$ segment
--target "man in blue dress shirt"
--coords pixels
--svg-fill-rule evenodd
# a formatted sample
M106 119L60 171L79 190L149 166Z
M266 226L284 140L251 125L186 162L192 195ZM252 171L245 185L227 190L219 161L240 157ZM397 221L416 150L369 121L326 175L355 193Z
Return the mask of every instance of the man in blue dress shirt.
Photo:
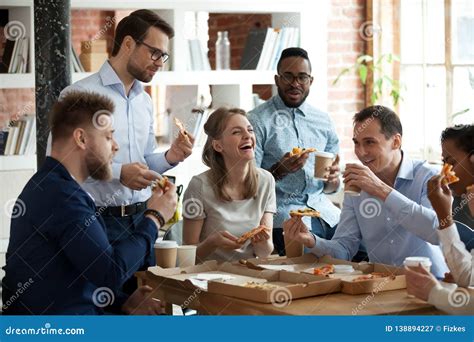
M169 41L174 35L174 29L153 11L144 9L135 11L120 21L116 28L111 59L105 62L98 72L69 86L63 90L60 96L63 96L72 90L87 90L108 96L115 105L114 121L115 137L120 147L112 162L112 179L106 181L89 178L81 185L93 198L106 225L109 240L112 244L130 238L146 208L146 202L151 195L150 183L157 178L156 172L162 173L177 165L191 154L194 138L190 135L184 137L181 133L172 144L169 150L163 153L155 153L156 145L154 130L153 103L151 97L144 90L143 82L150 82L156 73L169 59L168 49ZM126 291L130 293L134 290L136 281L132 279L126 286ZM155 256L151 254L146 266L155 266Z
M91 197L80 186L89 176L104 182L112 177L111 163L119 147L113 137L112 116L115 104L107 97L92 93L71 92L53 107L50 120L52 128L52 152L43 165L27 184L18 198L15 205L19 211L11 220L10 240L6 256L5 277L3 281L3 309L5 314L100 314L106 310L129 313L160 313L160 304L147 296L152 288L142 287L129 297L120 290L124 282L143 266L153 249L160 223L153 211L147 213L137 224L129 239L121 241L113 246L109 242L105 229L105 225ZM172 184L163 191L159 190L153 193L147 205L165 219L172 217L176 204L176 188Z
M354 115L354 128L353 139L355 153L362 164L347 164L344 174L344 183L348 186L355 186L361 189L360 196L345 195L340 221L332 240L327 240L316 236L310 232L301 220L291 219L284 223L284 229L289 238L295 239L303 243L308 251L318 256L329 255L340 259L351 260L358 250L360 243L364 242L370 262L401 266L407 256L428 256L432 262L432 272L439 277L443 277L447 269L439 244L437 232L438 220L427 196L427 181L438 172L424 162L410 159L402 150L402 125L397 115L391 110L382 106L371 106Z
M313 79L311 75L311 65L307 52L300 48L290 48L283 50L277 66L278 75L274 76L278 90L278 94L250 112L249 119L253 126L256 137L256 147L255 152L257 165L271 172L276 180L277 210L274 220L273 238L275 247L280 255L285 255L282 228L283 221L289 217L289 211L309 206L321 212L321 218L303 219L318 236L330 238L339 220L340 210L323 194L336 192L340 183L339 177L338 156L334 161L329 178L325 181L314 179L314 170L315 158L314 154L304 153L300 155L293 156L289 153L293 147L312 148L337 154L339 149L339 141L333 124L328 114L320 111L312 106L306 101Z

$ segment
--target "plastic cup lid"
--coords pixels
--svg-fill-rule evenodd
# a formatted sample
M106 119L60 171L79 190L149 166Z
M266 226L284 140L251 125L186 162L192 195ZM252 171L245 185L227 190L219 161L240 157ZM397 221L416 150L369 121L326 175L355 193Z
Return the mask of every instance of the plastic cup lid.
M405 258L404 263L405 266L417 266L420 264L424 266L431 266L432 264L431 260L427 257L423 257L413 256L414 257L409 257Z
M181 245L183 246L178 246L178 249L195 249L198 247L195 245Z
M320 151L316 151L315 154L317 156L329 158L334 158L334 154L329 152Z
M170 248L174 248L178 247L178 245L176 241L166 240L162 241L159 241L155 242L154 247L157 248L163 248L161 249Z

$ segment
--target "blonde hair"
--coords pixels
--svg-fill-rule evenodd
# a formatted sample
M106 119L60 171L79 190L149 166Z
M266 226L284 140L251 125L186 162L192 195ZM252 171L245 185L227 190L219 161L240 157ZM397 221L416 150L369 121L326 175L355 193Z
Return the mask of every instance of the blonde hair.
M203 129L208 136L204 149L202 157L204 164L210 168L210 180L215 194L218 199L225 201L230 201L233 199L225 192L224 187L228 182L228 174L222 154L214 149L212 142L215 140L220 139L230 118L235 115L239 115L248 116L243 109L222 107L215 110L209 117ZM245 199L255 198L257 194L258 184L258 173L254 162L249 164L249 170L245 179L245 190L243 195Z

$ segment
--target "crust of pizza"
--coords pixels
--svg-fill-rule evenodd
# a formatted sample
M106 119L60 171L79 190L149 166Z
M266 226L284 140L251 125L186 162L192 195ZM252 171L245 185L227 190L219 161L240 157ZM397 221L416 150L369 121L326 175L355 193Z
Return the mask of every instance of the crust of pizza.
M261 225L243 234L237 241L237 243L241 244L245 243L248 239L250 239L254 236L267 229L265 226Z
M449 164L445 163L442 168L441 173L441 174L443 177L442 182L444 185L448 185L459 181L459 178L456 176L454 171L452 170L453 166Z
M358 277L353 279L352 282L364 281L369 280L378 279L392 276L389 274L382 273L376 272L372 272L374 273L362 275Z
M181 135L183 135L185 139L189 142L190 142L188 134L183 124L179 119L175 117L174 120L175 125L177 126L179 130Z
M308 148L294 147L290 153L290 156L300 155L304 153L309 153L317 151L315 148Z
M330 264L324 266L315 268L313 270L313 274L316 275L322 275L326 276L335 272L334 265Z
M305 216L312 217L320 217L321 215L319 211L308 208L304 208L304 209L291 210L289 214L290 214L290 217L301 217Z

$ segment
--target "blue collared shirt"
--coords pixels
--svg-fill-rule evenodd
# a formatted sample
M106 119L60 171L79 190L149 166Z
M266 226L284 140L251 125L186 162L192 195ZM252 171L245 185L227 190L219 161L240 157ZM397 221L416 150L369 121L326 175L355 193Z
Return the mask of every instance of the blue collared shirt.
M338 154L338 145L339 141L333 124L328 114L320 111L305 102L299 108L290 108L286 106L280 97L278 94L249 113L249 119L254 129L256 137L256 165L268 170L294 147L315 148L320 151L325 151ZM332 227L338 223L340 212L323 193L324 183L314 178L314 168L315 158L314 154L310 154L306 163L302 169L283 178L276 182L277 210L274 220L274 228L281 228L284 221L288 219L290 210L297 209L308 205L320 211L323 219ZM306 224L311 226L309 218L304 218Z
M308 250L318 256L327 255L342 259L349 260L357 253L361 241L366 247L370 262L399 266L403 265L404 259L409 256L420 256L429 257L433 264L431 270L438 277L443 277L448 270L439 246L439 239L437 234L438 220L427 196L427 183L430 178L437 173L436 169L429 167L425 162L412 160L404 153L393 189L384 202L364 192L359 196L345 195L340 221L332 240L327 240L317 237L315 247Z
M120 183L121 165L137 162L145 164L151 169L159 173L163 173L173 167L167 161L164 153L154 153L156 146L155 136L153 126L153 107L151 98L144 90L143 84L136 79L127 97L124 86L116 73L107 60L98 72L67 87L62 91L60 97L70 90L83 90L96 92L109 97L115 105L115 111L113 117L114 137L120 148L114 158L112 168L114 178L110 181L100 181L89 179L83 184L83 188L93 197L98 206L113 206L126 205L145 201L152 195L149 187L141 191L131 190Z
M153 245L157 237L156 225L148 217L141 220L130 239L124 240L112 247L109 243L105 230L105 225L91 198L71 176L65 167L55 159L47 157L43 165L27 184L18 198L15 207L20 210L12 218L9 244L6 256L5 276L3 280L3 301L5 314L100 314L105 304L122 304L126 298L120 289L125 281L131 277L142 266L153 251Z

